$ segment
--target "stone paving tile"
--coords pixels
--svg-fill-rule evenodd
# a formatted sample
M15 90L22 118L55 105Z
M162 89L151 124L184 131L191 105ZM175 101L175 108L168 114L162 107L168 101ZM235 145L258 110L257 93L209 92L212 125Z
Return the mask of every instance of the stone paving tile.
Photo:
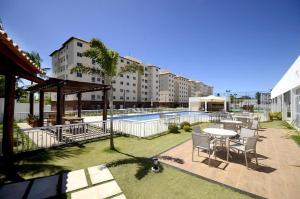
M249 169L246 169L244 157L233 152L231 153L233 158L229 160L229 164L224 167L226 160L222 154L222 152L217 153L217 163L214 163L213 157L211 161L211 167L208 167L206 161L207 153L200 152L200 157L197 156L197 151L195 151L194 162L191 157L192 151L192 141L190 140L160 155L181 159L183 163L179 163L166 159L160 159L160 161L165 163L224 184L267 198L299 198L300 192L300 147L292 140L286 138L287 131L283 129L265 129L259 132L260 140L257 144L258 160L259 165L257 167L253 158L251 163L249 163Z
M66 173L65 172L62 176L62 193L73 191L82 188L87 187L88 185L85 174L84 169L80 169L80 170L73 171Z
M126 199L125 195L123 194L110 198L113 199Z
M111 173L108 168L104 165L97 165L99 166L89 167L88 170L91 180L92 184L95 184L111 180L113 180L113 177Z
M122 193L122 192L116 181L111 181L109 182L91 187L77 192L72 193L71 196L72 199L102 199L116 195Z
M0 198L3 199L21 199L23 196L30 182L28 181L23 181L25 182L14 183L6 185L1 186L0 189Z
M55 176L51 176L37 179L34 180L28 196L28 199L46 198L56 196L57 194L57 187L59 176L60 175L53 175Z

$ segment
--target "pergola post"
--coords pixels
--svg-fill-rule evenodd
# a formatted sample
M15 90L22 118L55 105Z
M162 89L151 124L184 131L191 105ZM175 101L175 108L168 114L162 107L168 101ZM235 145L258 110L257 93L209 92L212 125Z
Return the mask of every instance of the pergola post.
M56 110L57 108L56 123L57 125L61 125L62 123L62 105L63 97L62 90L60 85L58 85L57 88L57 95Z
M226 113L227 109L227 101L225 99L224 104L224 110Z
M207 101L205 101L205 112L207 112Z
M30 92L29 97L29 101L30 105L29 110L30 115L32 115L33 117L34 113L34 93L32 92Z
M39 94L39 99L40 97L39 102L39 125L40 127L43 126L44 120L44 92L42 89Z
M2 148L2 152L4 156L7 160L11 160L10 159L13 154L13 130L14 112L15 92L16 79L13 73L5 76L5 97L4 108L3 129Z
M63 93L62 100L62 116L65 116L65 96Z
M81 105L82 94L80 93L77 94L78 102L77 100L78 104L77 108L78 106L77 111L78 111L77 116L80 117L81 117L81 115L82 103Z

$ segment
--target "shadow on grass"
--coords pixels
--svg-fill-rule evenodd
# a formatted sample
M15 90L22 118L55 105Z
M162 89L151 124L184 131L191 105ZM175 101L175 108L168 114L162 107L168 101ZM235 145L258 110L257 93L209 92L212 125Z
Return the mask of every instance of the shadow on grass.
M33 177L39 174L46 175L51 175L67 171L69 171L67 167L59 165L52 164L52 162L55 162L55 159L66 159L70 158L75 157L83 153L86 153L93 148L88 148L81 144L76 143L70 146L64 147L58 147L50 149L41 150L20 154L15 155L12 162L5 162L3 158L0 161L0 175L5 176L0 179L0 183L13 182L18 182L26 180L21 176L26 176L27 178Z
M107 167L115 167L130 164L136 164L139 166L135 175L136 179L140 180L146 176L151 170L152 164L153 166L153 161L151 158L141 157L137 157L130 154L124 153L116 149L115 151L121 154L128 156L128 158L126 158L114 161L106 164ZM159 163L159 168L160 168L159 172L163 172L164 169L162 165L160 164Z

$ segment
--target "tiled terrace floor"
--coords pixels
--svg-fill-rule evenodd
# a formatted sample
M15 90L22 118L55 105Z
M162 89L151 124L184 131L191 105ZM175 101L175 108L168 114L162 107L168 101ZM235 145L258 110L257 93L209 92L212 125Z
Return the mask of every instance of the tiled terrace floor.
M251 163L249 165L249 169L246 168L243 154L238 155L231 151L232 157L227 165L225 153L221 151L217 153L217 159L211 158L211 167L207 166L208 161L207 157L208 157L207 153L200 152L200 157L197 156L197 150L194 154L194 161L192 161L192 141L190 140L160 155L160 161L192 173L244 191L252 193L265 198L300 198L300 147L292 140L287 138L287 130L281 129L263 129L259 132L260 136L260 139L257 145L258 161L259 165L257 167L253 158Z

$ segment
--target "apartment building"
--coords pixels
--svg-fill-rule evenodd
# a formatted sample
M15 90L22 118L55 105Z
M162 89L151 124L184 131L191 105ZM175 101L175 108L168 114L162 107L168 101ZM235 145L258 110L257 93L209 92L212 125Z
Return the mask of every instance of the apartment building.
M187 107L188 105L189 97L200 97L205 96L212 95L213 91L213 87L205 84L201 82L193 80L188 80L190 79L180 76L178 76L168 71L164 70L162 70L160 74L160 105L163 106L175 107L180 106Z
M127 56L123 57L120 56L118 62L118 72L122 66L133 63L140 63L144 68L144 75L137 72L132 73L120 74L113 79L113 92L114 108L145 107L155 107L159 105L159 78L160 68L154 65L145 64L135 58ZM72 37L63 43L61 47L50 54L52 58L52 76L61 79L78 81L95 83L104 84L104 77L100 75L93 75L78 73L71 74L71 69L79 65L94 67L98 66L99 67L95 61L83 56L83 52L90 48L88 42L78 38ZM101 91L93 92L82 94L82 109L100 109L103 105L103 96ZM76 109L77 95L71 95L65 97L66 103L66 109ZM56 97L52 95L52 99L56 100ZM53 105L56 103L53 100Z
M177 102L175 99L175 79L176 75L171 73L167 71L163 71L160 73L159 80L159 91L160 97L159 99L160 105L164 106L168 106L173 107L175 106Z
M175 101L177 102L178 106L188 107L189 96L188 95L189 79L186 78L181 76L176 76L175 79Z

